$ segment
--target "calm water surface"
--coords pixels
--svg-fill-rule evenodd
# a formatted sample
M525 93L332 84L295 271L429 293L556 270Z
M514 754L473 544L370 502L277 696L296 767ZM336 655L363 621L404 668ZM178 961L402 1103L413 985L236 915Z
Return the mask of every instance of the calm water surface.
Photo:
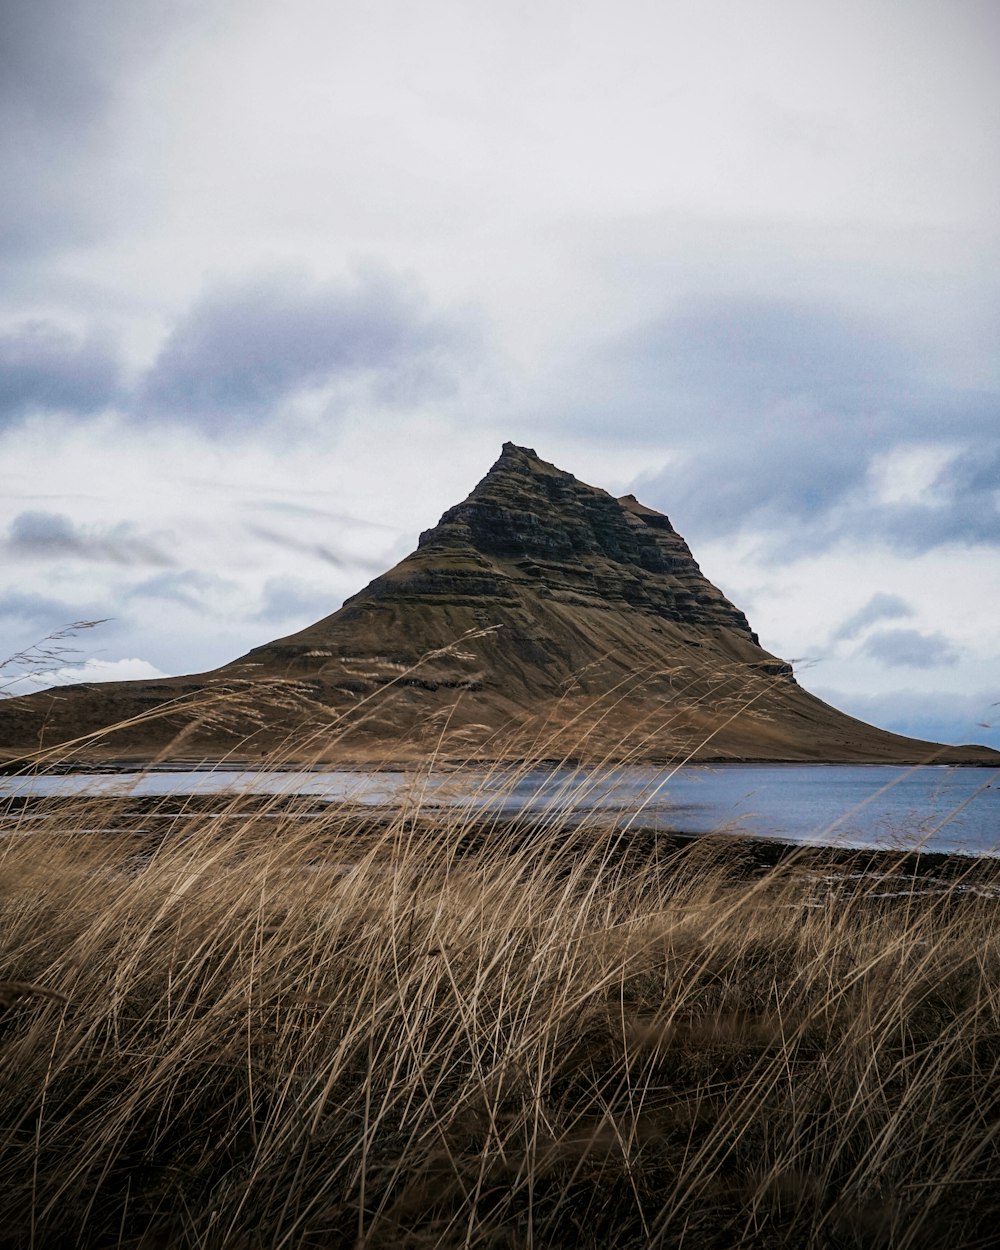
M721 831L845 846L904 847L1000 855L1000 769L936 767L771 765L718 765L681 768L670 772L640 767L611 770L597 776L572 770L446 774L421 782L404 773L310 772L302 773L214 772L166 772L0 777L0 798L23 795L124 794L149 797L233 792L313 796L320 802L345 799L378 806L417 797L426 806L467 804L474 793L476 808L514 813L525 809L561 816L613 815L618 824L702 832Z

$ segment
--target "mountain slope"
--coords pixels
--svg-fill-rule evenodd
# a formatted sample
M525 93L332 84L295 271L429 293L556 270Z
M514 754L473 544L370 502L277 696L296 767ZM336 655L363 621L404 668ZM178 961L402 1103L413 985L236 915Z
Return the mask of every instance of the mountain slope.
M945 748L889 734L840 713L800 688L787 663L763 650L743 614L704 577L686 544L664 516L628 496L618 500L539 459L534 451L509 444L475 491L420 537L417 549L330 615L299 632L266 644L212 673L156 681L70 687L10 701L0 707L0 738L9 756L96 731L114 721L140 720L86 751L91 754L219 757L231 751L253 758L294 733L304 739L297 753L340 761L416 757L433 749L454 757L565 756L669 760L681 757L862 762L996 762L997 754L981 747Z

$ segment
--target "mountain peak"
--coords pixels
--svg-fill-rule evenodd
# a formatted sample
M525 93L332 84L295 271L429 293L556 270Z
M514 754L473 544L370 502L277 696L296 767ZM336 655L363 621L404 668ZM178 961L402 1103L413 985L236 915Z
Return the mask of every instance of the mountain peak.
M289 735L306 733L310 758L328 751L330 760L422 758L430 750L506 758L523 753L585 753L596 759L678 759L695 755L742 759L915 762L933 756L944 762L995 762L995 754L976 747L950 750L884 733L838 712L798 687L789 665L761 648L744 615L706 578L667 516L627 494L617 498L540 458L535 450L506 441L499 458L469 495L420 536L418 548L322 620L261 646L213 672L161 680L72 687L6 701L0 706L0 742L9 755L95 734L94 754L133 751L140 759L184 751L218 759L232 751L271 750ZM204 717L204 696L233 708L229 719ZM99 734L110 723L134 726L116 731L107 747Z
M534 450L505 442L500 457L466 499L445 512L438 524L420 535L417 551L397 568L427 579L437 577L433 564L449 557L448 577L455 580L454 560L463 558L481 578L484 560L503 575L504 582L526 583L546 595L595 604L614 603L648 611L664 619L695 626L709 625L737 630L756 641L745 617L703 576L688 547L664 514L646 507L629 495L621 500L540 458Z
M537 453L534 449L516 444L507 439L502 445L500 460L506 457L515 458L528 458L534 460L538 460L539 458Z
M510 441L505 441L502 446L500 455L486 475L483 482L507 473L534 475L545 477L553 476L575 481L574 475L558 468L553 464L542 459L535 449L518 445Z

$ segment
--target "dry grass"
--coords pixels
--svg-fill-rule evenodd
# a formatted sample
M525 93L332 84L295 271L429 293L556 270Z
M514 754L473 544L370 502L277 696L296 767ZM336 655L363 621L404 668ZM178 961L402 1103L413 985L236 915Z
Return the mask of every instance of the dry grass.
M960 875L945 892L900 891L890 863L858 880L806 850L764 871L749 871L732 840L620 839L591 820L575 823L570 793L562 821L485 821L473 804L432 812L418 777L395 813L276 800L57 800L8 814L0 856L0 1238L7 1246L256 1247L922 1247L991 1245L1000 1208L1000 906L993 891L965 889Z

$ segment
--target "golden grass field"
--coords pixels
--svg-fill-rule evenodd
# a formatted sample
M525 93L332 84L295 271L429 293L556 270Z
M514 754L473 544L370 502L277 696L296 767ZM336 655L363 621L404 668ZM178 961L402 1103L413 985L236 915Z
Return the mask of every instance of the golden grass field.
M280 799L43 799L5 812L0 857L0 1244L13 1247L256 1248L327 1247L858 1247L992 1247L1000 1211L1000 910L992 867L973 860L927 878L890 854L868 858L861 874L850 854L803 849L764 863L751 846L726 837L619 836L590 818L574 823L571 790L564 820L485 820L470 803L435 812L424 804L419 774L398 811Z

